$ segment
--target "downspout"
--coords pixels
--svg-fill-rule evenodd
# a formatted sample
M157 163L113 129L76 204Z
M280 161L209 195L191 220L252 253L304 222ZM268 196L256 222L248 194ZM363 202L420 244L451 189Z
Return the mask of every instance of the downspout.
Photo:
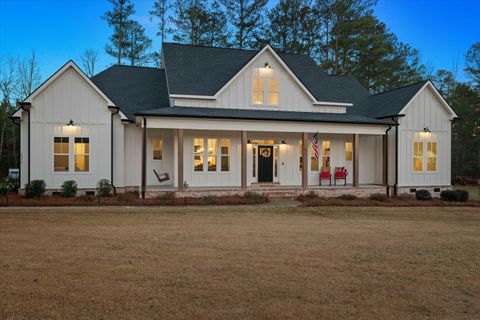
M30 149L31 143L30 144L31 138L31 136L30 131L31 133L30 127L31 129L31 123L30 110L27 108L25 108L25 105L21 103L20 104L21 109L27 113L28 114L28 118L27 133L28 139L27 152L28 150L27 165L28 172L27 179L27 183L30 183L31 179L31 147Z
M116 111L111 113L111 180L111 185L113 189L114 194L116 194L116 188L114 184L114 115L118 114L120 111L121 110L117 107L115 108L111 108L116 110Z
M392 120L396 123L395 138L395 172L394 191L394 196L397 196L398 194L398 154L399 148L398 144L399 130L398 131L399 125L398 120L394 117L392 117Z
M389 156L388 158L389 150L389 135L388 137L389 132L392 128L392 126L391 126L386 130L385 134L386 136L385 149L386 154L385 155L386 157L385 166L386 182L386 193L387 197L390 197L389 175Z
M142 149L142 170L141 175L142 173L141 182L141 193L142 199L145 199L146 181L146 152L147 126L147 120L144 116L143 121L143 128Z

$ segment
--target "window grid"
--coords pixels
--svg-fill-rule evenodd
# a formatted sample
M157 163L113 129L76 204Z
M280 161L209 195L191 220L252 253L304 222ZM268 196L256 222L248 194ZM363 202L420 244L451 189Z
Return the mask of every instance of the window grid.
M162 160L163 158L163 140L161 139L154 139L152 143L153 155L153 159L156 160Z
M220 155L221 159L220 160L221 166L221 170L222 172L226 172L230 171L230 140L228 139L221 139L220 146Z
M346 142L345 145L345 160L348 161L352 161L353 157L353 147L352 142Z
M69 153L70 155L69 146L69 137L54 137L54 172L69 172Z
M89 170L89 138L85 137L76 137L74 140L75 144L74 145L74 152L75 152L74 156L75 164L74 163L75 172L88 172Z
M413 168L414 172L422 172L423 170L423 156L424 158L423 151L423 142L414 142L413 145Z

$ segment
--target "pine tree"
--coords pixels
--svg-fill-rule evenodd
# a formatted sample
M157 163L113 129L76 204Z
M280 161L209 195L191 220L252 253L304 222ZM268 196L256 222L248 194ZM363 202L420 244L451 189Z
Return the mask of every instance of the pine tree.
M101 18L106 21L109 26L113 28L113 35L109 37L110 43L107 43L105 47L106 53L117 58L117 64L122 64L121 60L124 55L123 51L127 45L126 36L127 30L129 23L129 18L135 11L134 6L130 0L109 0L113 6L112 11L107 11Z
M261 26L263 22L265 7L268 1L269 0L220 0L225 7L228 18L233 30L233 35L234 39L233 43L234 47L241 48L239 49L257 47L259 38L260 38Z
M467 74L467 76L471 79L472 83L477 90L480 91L480 42L475 42L469 49L466 55L466 66L465 70Z
M174 16L170 18L174 26L173 33L173 37L174 41L196 45L206 44L208 29L208 20L209 16L208 11L208 5L206 0L191 0L187 1L177 0L176 2Z
M147 53L147 51L151 46L152 40L145 35L145 28L143 27L136 21L131 20L128 24L126 31L126 47L124 48L123 55L130 63L131 66L140 65L147 63L150 60L151 54Z
M207 25L207 34L206 41L207 45L211 46L215 46L224 47L229 46L229 33L227 27L227 20L224 12L221 7L219 2L215 0L211 5L208 12Z
M168 32L167 26L167 22L168 12L171 7L171 4L169 0L156 0L153 5L153 9L149 12L151 16L150 18L151 22L154 19L158 20L158 24L159 30L156 35L160 37L161 44L160 45L160 51L152 53L152 60L155 61L156 65L159 66L161 65L162 48Z

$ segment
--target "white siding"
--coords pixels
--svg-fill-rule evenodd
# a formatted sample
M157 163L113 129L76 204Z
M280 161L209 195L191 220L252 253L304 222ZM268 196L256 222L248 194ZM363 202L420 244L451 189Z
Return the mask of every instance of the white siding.
M296 82L288 74L272 55L269 51L265 51L246 69L220 94L216 100L187 99L183 98L175 98L173 103L177 106L190 107L225 108L273 110L314 112L346 113L346 108L342 106L314 106L312 100ZM280 90L280 100L278 106L254 106L252 100L252 80L255 72L258 68L262 68L267 61L271 67L271 72L274 78L279 80Z
M450 116L447 111L440 102L434 95L430 87L425 87L406 108L405 117L399 117L399 186L420 186L451 185L451 125ZM437 141L437 171L417 173L413 172L413 140L432 141ZM430 136L422 133L427 126L431 132Z

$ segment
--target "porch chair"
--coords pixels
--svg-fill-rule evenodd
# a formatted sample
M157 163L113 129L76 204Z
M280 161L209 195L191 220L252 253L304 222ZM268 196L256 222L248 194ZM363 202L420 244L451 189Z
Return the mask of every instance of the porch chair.
M157 173L158 172L154 169L153 171L157 179L160 183L162 183L166 181L170 180L169 174L168 172L162 173L161 174Z
M334 183L335 187L336 185L337 180L344 180L344 185L346 186L347 179L348 173L347 169L344 167L335 167L335 172Z
M328 167L323 167L322 165L319 178L319 183L320 187L322 184L322 180L329 180L329 184L331 187L331 169L328 165Z

